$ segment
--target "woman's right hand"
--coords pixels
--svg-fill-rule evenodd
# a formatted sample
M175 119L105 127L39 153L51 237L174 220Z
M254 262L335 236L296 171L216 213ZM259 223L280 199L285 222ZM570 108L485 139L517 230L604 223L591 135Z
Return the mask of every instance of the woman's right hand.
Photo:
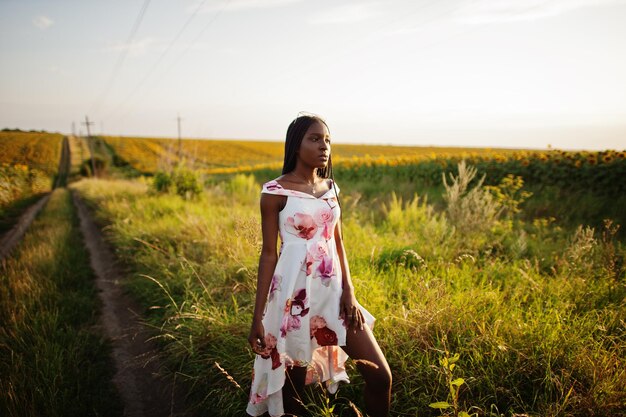
M265 336L264 327L261 321L254 321L251 327L249 335L248 340L252 349L255 354L261 354L265 349Z

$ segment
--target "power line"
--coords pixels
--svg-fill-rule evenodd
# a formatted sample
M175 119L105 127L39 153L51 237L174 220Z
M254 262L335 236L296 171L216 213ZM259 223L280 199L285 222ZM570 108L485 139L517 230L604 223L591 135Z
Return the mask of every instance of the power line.
M116 115L129 100L143 85L153 72L175 41L179 38L181 33L204 4L205 0L196 9L191 17L190 17L176 37L170 44L164 53L160 57L147 74L129 95L114 109L107 115L107 119ZM164 73L153 83L155 84L174 67L178 63L191 47L195 45L202 35L225 10L232 0L227 0L213 17L198 34L196 37L178 57L178 59L174 60ZM397 18L387 22L383 25L380 25L377 29L370 33L370 39L380 31L379 29L388 27L392 24L400 20L404 20L408 17L439 3L437 0L430 0L419 7L410 11ZM345 43L347 44L352 43L352 40ZM283 71L282 76L287 72ZM276 76L277 79L282 77Z
M141 23L151 0L145 0L141 8L129 35L125 44L128 47L122 48L122 49L107 83L97 100L95 101L90 110L90 114L98 111L107 95L110 91L128 53L129 47L134 39L134 38Z
M164 74L167 74L182 58L198 41L202 35L225 10L232 0L227 0L224 4L222 8L219 9L217 13L213 16L199 33L196 37L178 57L178 59L173 61Z
M143 85L146 81L153 73L170 50L180 37L190 23L195 17L202 7L203 7L207 0L203 0L198 6L166 48L161 54L155 63L151 66L146 75L142 77L140 81L135 87L117 107L109 114L107 118L114 114L122 108L128 101Z
M185 29L207 0L204 0L196 9L166 49L148 72L135 87L131 92L107 117L108 118L115 115L135 94L145 83L150 77ZM366 41L359 48L355 48L349 53L353 53L368 46L370 40L376 37L381 32L399 21L405 20L409 17L440 3L436 0L432 0L423 4L419 7L392 20L378 26L375 30L371 31ZM168 68L157 81L161 79L166 74L176 65L192 46L194 46L206 30L221 14L227 7L232 0L227 0L224 5L213 17L198 34L191 44L174 60ZM443 14L438 15L433 19L421 22L423 26L436 20L448 12L458 10L468 5L464 4L459 7L456 6L445 10ZM282 73L275 75L275 79L282 79L287 71L283 71ZM357 36L343 44L353 44L356 39L361 37ZM338 55L344 57L349 54L340 52ZM470 4L478 0L473 0ZM300 71L299 75L303 74Z
M147 91L152 91L155 86L158 85L165 75L169 74L174 67L182 61L182 59L191 48L197 43L208 28L212 26L212 25L228 7L232 0L226 0L218 11L212 17L202 29L194 39L177 58L173 60L167 69L161 73L160 77L156 78L152 83L149 88L145 89L139 98L143 97ZM115 110L108 115L112 116L115 114Z

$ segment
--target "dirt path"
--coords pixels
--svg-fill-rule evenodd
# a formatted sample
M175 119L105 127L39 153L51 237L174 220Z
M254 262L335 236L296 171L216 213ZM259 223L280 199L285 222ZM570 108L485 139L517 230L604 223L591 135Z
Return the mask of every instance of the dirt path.
M120 283L123 277L118 268L113 254L104 241L98 228L93 221L86 206L74 192L73 197L80 219L80 224L91 259L91 265L97 276L96 281L103 304L101 321L106 336L112 340L113 348L112 356L117 370L114 381L125 403L125 416L142 417L182 416L184 408L180 387L176 388L175 382L157 376L160 366L157 357L158 348L147 338L151 336L143 324L139 315L141 308L123 292Z
M151 335L140 317L141 308L123 292L120 282L123 277L116 265L115 257L102 238L100 231L91 218L90 213L85 205L73 191L72 196L80 221L80 225L90 256L90 263L96 275L96 283L103 306L100 322L106 336L112 341L113 349L112 355L116 368L114 381L124 402L124 417L155 417L184 416L184 403L181 388L176 386L175 381L157 376L161 367L157 357L158 349L155 343L148 340ZM25 211L13 228L0 237L0 261L6 257L19 242L40 210L45 206L52 193L48 193ZM64 137L58 173L54 188L66 186L71 167L71 156L68 139Z
M29 207L20 217L17 223L13 227L0 237L0 261L6 258L15 246L19 243L32 222L41 209L45 206L51 194L52 193L48 193L37 201L37 202Z
M58 170L58 174L53 188L65 187L67 185L67 181L70 174L71 164L71 157L69 144L68 137L63 138L61 153Z

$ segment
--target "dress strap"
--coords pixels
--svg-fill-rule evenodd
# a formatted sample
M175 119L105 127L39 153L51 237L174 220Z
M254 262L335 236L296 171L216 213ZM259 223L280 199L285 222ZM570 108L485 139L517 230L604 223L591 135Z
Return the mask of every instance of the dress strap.
M272 180L265 183L263 185L261 193L289 196L300 197L315 199L324 199L333 198L335 195L335 188L338 195L340 189L338 185L331 179L331 185L329 190L323 195L319 197L316 197L308 193L296 190L288 189L283 188L276 180Z
M292 194L295 190L290 190L284 189L276 180L272 180L263 184L262 190L261 192L263 193L288 196Z

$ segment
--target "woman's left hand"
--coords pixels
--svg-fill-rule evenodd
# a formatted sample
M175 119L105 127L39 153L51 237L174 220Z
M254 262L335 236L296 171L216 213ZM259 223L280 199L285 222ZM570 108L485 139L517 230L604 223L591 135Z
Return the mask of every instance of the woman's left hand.
M352 328L356 334L357 328L363 330L364 322L363 314L359 308L352 288L344 288L340 300L340 317L344 322L347 328Z

